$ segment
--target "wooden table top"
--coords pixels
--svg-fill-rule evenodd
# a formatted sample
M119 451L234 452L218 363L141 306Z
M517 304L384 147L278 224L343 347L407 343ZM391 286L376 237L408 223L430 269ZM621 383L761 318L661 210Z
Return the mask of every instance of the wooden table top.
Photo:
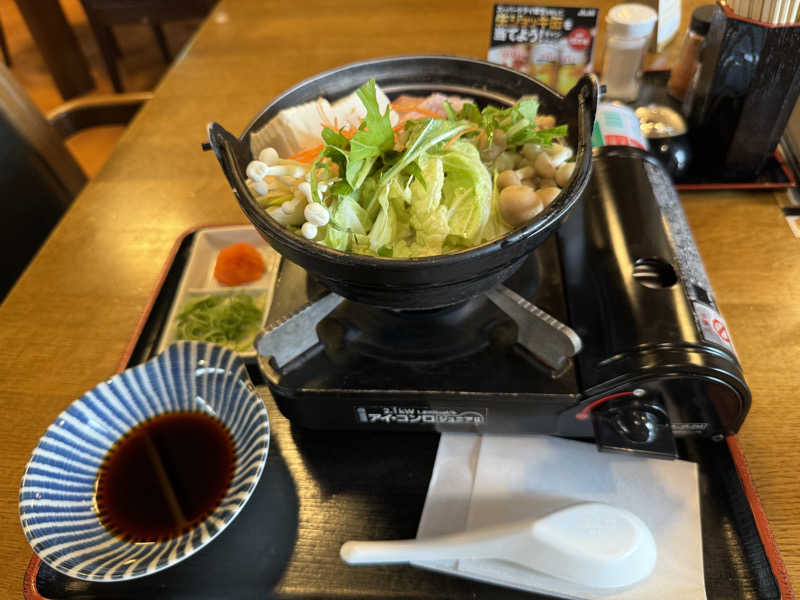
M31 551L22 534L17 513L18 486L26 460L45 428L73 399L113 373L143 311L176 238L188 228L206 223L246 222L212 154L200 152L207 121L218 120L232 132L240 132L252 116L280 91L308 76L345 63L378 56L431 52L486 57L493 3L409 0L399 3L320 2L273 5L256 0L222 1L157 89L154 99L141 111L98 176L86 187L0 309L0 441L0 591L4 597L17 597ZM683 202L722 310L728 322L753 395L753 407L739 435L759 493L792 579L800 582L800 528L796 523L800 492L796 470L800 455L795 427L800 420L800 369L795 365L800 351L800 240L793 237L778 207L779 193L726 191L682 194ZM694 3L684 3L683 30L691 12ZM585 3L608 8L612 1ZM559 0L558 5L580 5L566 0Z

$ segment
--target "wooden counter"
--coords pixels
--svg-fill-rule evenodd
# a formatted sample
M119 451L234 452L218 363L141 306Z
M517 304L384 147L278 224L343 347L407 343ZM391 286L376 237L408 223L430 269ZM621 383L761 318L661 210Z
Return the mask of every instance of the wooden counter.
M232 132L240 132L252 116L280 91L308 76L337 65L376 56L431 52L486 57L492 2L431 2L416 0L383 4L360 2L269 4L256 0L222 1L157 89L154 99L139 113L105 167L80 196L0 309L0 549L0 594L17 598L31 551L22 533L17 514L17 490L26 460L44 429L73 399L113 373L177 237L189 227L207 223L246 222L212 154L200 152L207 121L218 120ZM682 194L684 205L753 393L753 408L739 436L767 514L793 580L800 581L800 528L797 524L800 490L797 477L800 370L800 240L793 237L772 193L719 192ZM684 4L684 28L692 8ZM561 0L558 5L580 4Z

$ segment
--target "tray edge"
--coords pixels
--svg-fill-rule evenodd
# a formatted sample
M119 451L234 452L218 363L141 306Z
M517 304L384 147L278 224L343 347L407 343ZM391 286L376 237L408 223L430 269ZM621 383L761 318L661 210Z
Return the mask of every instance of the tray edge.
M782 600L795 600L796 597L784 562L778 547L756 489L747 462L736 435L726 437L726 443L755 521L759 537L766 553L773 574L778 584ZM190 227L179 235L168 254L147 302L116 367L115 373L119 373L127 367L136 345L148 321L158 296L181 245L187 237L203 229L233 226L237 223L211 223ZM36 579L42 560L33 552L23 577L23 599L28 600L55 600L41 595L36 588Z

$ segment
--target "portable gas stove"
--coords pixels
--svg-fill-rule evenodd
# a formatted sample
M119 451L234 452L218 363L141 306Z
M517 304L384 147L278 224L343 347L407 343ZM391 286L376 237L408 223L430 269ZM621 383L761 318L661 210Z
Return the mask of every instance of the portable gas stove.
M633 147L596 148L592 179L583 196L557 233L545 242L504 285L459 305L429 311L397 311L357 304L327 291L291 261L282 260L267 329L257 341L260 365L281 412L296 425L316 429L366 429L535 433L595 439L599 448L675 457L675 437L693 435L719 439L739 428L750 406L750 395L724 321L716 306L711 288L673 185L658 162Z

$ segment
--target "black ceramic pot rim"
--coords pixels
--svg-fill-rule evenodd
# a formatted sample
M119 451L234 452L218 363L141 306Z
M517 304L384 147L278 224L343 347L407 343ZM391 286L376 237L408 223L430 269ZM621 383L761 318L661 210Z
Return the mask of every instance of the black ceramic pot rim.
M239 169L234 168L231 174L235 181L234 193L238 196L242 208L251 221L266 229L288 247L302 253L311 252L324 261L384 270L415 270L433 266L442 268L493 253L497 249L515 244L544 230L553 229L564 215L568 212L587 183L591 166L591 127L582 116L589 110L593 114L597 103L599 85L594 75L588 74L582 77L570 93L577 93L579 113L575 171L569 183L551 203L531 222L524 226L513 230L504 236L471 248L445 254L422 257L404 258L380 257L340 251L306 239L288 229L270 217L256 201ZM394 56L350 63L319 73L301 81L274 98L250 121L237 141L243 144L245 137L263 114L272 106L313 82L350 69L394 62L447 60L468 65L477 65L499 71L506 71L517 77L529 80L533 87L545 87L562 102L565 96L523 73L488 61L451 55L425 54ZM424 87L428 89L459 87L426 83ZM220 126L210 122L208 129L210 139L213 129ZM505 96L495 93L499 102ZM469 92L468 86L464 86L464 94ZM487 85L487 94L492 92Z

